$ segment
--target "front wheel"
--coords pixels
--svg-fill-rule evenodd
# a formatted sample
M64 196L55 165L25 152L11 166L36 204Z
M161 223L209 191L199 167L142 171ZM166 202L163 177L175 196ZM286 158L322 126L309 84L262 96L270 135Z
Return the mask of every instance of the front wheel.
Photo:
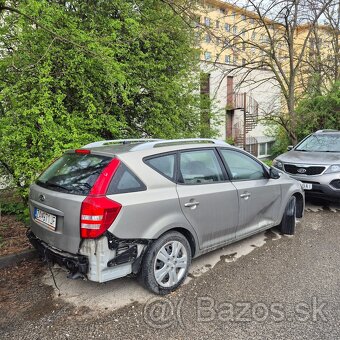
M168 232L152 243L146 253L144 257L141 269L139 276L140 280L146 288L159 295L165 295L175 290L186 278L191 261L191 249L188 241L180 232Z
M279 227L281 233L289 235L293 235L295 233L296 219L296 197L292 196L289 200L286 207L280 224Z

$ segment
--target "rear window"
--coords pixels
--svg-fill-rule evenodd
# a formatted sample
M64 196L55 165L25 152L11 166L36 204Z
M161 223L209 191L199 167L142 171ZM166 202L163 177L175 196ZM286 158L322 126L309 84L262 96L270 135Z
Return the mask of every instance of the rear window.
M108 165L112 158L108 157L90 154L78 154L68 153L65 154L55 162L40 176L36 182L36 184L54 191L64 192L81 195L88 195L103 169Z

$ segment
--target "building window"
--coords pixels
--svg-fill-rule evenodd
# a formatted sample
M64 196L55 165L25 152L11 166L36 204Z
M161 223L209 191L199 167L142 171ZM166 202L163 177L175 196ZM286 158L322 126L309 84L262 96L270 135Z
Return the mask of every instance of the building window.
M216 28L218 29L220 26L220 21L217 20L216 23Z
M230 64L231 63L231 59L230 55L226 55L225 58L225 62L226 64Z
M244 41L242 44L242 50L245 51L246 49L246 45Z
M226 47L230 47L230 43L229 39L224 39L224 41L223 46Z
M246 20L246 16L245 15L241 15L241 18L244 22Z
M254 18L251 18L250 20L250 24L254 24Z
M204 55L204 57L206 61L210 61L211 59L211 52L205 52Z
M237 30L238 32L237 27L236 25L234 26L233 27L233 33L236 34L237 34Z
M267 142L265 143L261 143L259 144L258 155L259 157L263 157L270 156L272 151L272 147L274 143L275 142Z
M242 35L244 38L246 34L246 30L244 28L242 31Z
M265 143L261 143L259 149L259 156L266 156L267 154L266 148L267 144Z
M233 59L233 64L236 65L238 64L238 60L237 56L234 56Z
M231 28L230 24L226 23L225 22L225 26L223 27L225 27L225 31L228 32L230 32Z
M253 31L251 39L254 40L256 39L256 33L254 32Z
M242 60L242 64L244 67L246 63L246 59L243 58Z
M209 34L206 34L205 38L205 42L208 43L212 42L211 41L211 38Z
M234 11L233 10L232 15L232 16L235 21L236 17L236 12Z
M206 17L204 19L204 23L206 26L210 26L210 18Z

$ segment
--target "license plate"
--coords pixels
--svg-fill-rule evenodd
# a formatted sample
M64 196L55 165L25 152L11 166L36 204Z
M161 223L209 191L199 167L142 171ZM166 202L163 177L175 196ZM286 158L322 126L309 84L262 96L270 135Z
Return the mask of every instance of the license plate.
M304 190L312 190L312 184L308 183L302 183L302 186Z
M41 210L37 208L35 208L34 211L34 219L39 222L47 226L49 229L54 230L56 229L56 216Z

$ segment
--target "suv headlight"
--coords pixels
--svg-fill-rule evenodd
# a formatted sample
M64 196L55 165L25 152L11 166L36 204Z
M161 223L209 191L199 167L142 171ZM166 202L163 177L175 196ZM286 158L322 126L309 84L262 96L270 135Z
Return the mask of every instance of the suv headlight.
M335 165L331 165L327 170L325 173L333 173L340 172L340 164L333 164Z
M276 159L274 159L273 162L273 166L281 170L283 170L283 163L280 161Z

